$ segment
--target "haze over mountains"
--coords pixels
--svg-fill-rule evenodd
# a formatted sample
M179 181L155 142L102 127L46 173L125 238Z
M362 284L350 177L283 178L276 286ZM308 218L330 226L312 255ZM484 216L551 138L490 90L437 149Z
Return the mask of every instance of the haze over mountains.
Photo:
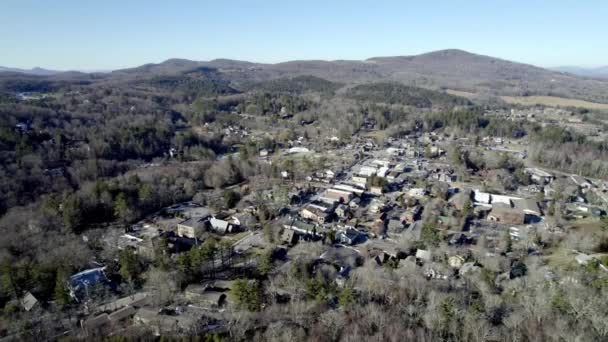
M206 62L181 59L172 59L156 64L147 64L134 68L115 70L106 74L85 74L72 72L71 76L43 69L20 71L13 69L5 71L19 72L51 79L58 77L64 78L119 80L139 79L163 75L186 75L190 77L210 77L227 82L237 87L273 79L307 75L315 76L331 81L349 84L370 82L391 81L431 89L450 89L492 95L512 95L516 96L539 95L555 96L579 99L595 102L608 103L608 80L593 79L576 75L588 76L578 72L562 70L551 70L529 65L471 53L461 50L449 49L412 56L376 57L361 61L357 60L339 60L331 61L313 60L291 61L273 64L257 63L224 59L218 59Z
M557 71L568 73L579 76L587 77L608 78L608 66L599 67L595 68L587 68L572 66L565 66L561 67L551 68Z

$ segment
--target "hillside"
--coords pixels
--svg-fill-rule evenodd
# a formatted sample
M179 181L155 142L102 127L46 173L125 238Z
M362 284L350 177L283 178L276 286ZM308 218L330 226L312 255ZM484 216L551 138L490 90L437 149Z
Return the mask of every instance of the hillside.
M215 81L230 85L234 88L247 88L254 84L272 88L297 86L291 91L301 91L306 85L285 84L285 80L300 76L314 77L340 84L353 84L375 82L397 82L402 84L430 89L450 89L487 95L510 96L549 96L576 99L599 103L608 103L608 80L590 78L476 54L460 50L443 50L414 56L376 57L361 61L348 60L326 61L318 60L294 61L272 64L255 63L243 61L220 59L204 62L181 59L172 59L156 64L146 64L135 68L116 70L108 74L98 75L97 79L120 81L135 79L146 79L158 76L175 76L192 78L192 72L213 70ZM63 73L51 77L66 77ZM17 73L9 73L14 77Z

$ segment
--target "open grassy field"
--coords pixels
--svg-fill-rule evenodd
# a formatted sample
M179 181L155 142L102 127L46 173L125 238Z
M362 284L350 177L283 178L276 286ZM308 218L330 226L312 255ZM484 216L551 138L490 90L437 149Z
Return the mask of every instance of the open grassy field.
M458 96L471 99L477 96L477 94L475 93L464 91L448 89L445 92L451 95Z
M608 110L608 104L596 103L582 100L572 99L550 96L500 96L504 101L510 104L535 105L555 106L568 107L575 107L591 109L604 110Z
M510 104L533 105L541 105L557 107L557 106L564 107L574 107L601 110L608 110L608 104L590 102L582 100L550 96L501 96L502 100ZM476 93L464 91L448 89L446 90L447 94L473 99L478 95Z

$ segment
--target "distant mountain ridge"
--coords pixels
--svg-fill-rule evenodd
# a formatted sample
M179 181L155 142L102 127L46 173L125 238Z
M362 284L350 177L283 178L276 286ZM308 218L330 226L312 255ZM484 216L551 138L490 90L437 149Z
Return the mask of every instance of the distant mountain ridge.
M31 69L27 69L13 68L0 66L0 72L6 72L19 73L31 75L45 76L52 75L59 73L63 72L61 71L51 70L38 67L33 68Z
M595 68L587 68L572 66L564 66L560 67L550 68L553 70L579 76L587 77L591 77L608 78L608 66L599 67Z
M456 49L449 49L409 56L375 57L364 60L297 60L272 64L224 59L217 59L209 61L197 61L173 58L160 63L152 63L132 68L115 70L110 73L95 76L108 80L144 79L157 76L195 77L193 73L209 74L210 69L215 69L213 78L227 82L236 87L246 87L259 82L302 76L311 76L346 85L375 82L394 82L433 90L450 89L489 95L504 95L517 96L540 95L564 97L608 104L608 80L579 76L569 73L472 53Z

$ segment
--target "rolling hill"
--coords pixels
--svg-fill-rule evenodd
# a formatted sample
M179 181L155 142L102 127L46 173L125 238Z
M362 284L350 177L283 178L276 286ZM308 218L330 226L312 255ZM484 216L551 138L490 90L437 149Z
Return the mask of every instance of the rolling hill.
M353 85L374 82L394 82L433 90L448 89L479 94L499 96L549 96L583 100L598 103L608 103L608 80L577 76L573 74L471 53L461 50L449 49L411 56L376 57L365 60L338 60L334 61L306 60L269 64L223 59L218 59L206 62L181 59L172 59L156 64L146 64L135 68L116 70L102 76L98 75L98 79L113 80L150 79L157 76L196 77L196 72L201 75L213 73L215 82L228 82L232 88L249 88L253 83L270 87L283 86L284 80L302 76L316 77L338 84ZM58 77L63 74L44 76L50 78Z

